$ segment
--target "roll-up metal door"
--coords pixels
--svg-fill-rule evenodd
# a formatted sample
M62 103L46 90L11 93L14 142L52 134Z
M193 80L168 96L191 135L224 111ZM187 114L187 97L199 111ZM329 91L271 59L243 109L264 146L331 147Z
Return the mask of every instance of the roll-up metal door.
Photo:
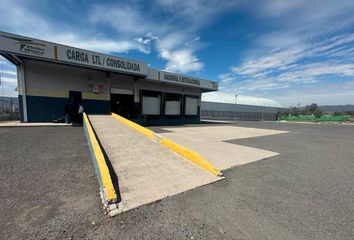
M166 100L165 109L165 115L180 115L181 103L181 101L170 101Z
M197 115L198 113L198 100L197 98L187 97L185 99L185 115Z
M160 97L144 96L143 95L142 102L142 110L143 114L148 115L160 115L160 104L161 102Z

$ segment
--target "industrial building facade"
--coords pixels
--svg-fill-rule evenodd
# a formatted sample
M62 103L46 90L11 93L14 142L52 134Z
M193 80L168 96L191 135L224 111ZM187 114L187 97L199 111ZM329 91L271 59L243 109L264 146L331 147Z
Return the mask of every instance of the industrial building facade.
M50 122L62 117L65 113L65 105L70 101L80 102L88 114L107 114L114 112L145 125L190 123L199 122L200 116L201 94L205 92L218 90L218 83L210 81L154 69L149 69L146 63L121 58L58 44L12 34L0 32L0 54L8 60L17 66L18 89L19 95L20 119L24 122Z
M288 110L288 108L285 108L275 101L270 99L247 96L239 95L234 95L225 93L215 92L210 92L202 94L201 111L201 118L206 120L210 120L245 121L276 121L279 113L284 112Z

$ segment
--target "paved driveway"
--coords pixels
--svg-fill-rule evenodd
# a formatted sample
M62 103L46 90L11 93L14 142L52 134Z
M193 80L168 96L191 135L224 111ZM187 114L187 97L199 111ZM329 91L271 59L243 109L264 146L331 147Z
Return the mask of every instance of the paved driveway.
M214 125L209 126L167 127L156 129L163 136L169 138L182 145L186 146L200 154L220 169L223 170L239 165L245 164L275 156L279 153L271 151L262 149L249 147L236 144L230 144L227 140L237 139L252 138L287 133L287 131L272 130L266 129L241 127L233 125Z
M14 129L0 128L0 159L1 173L0 205L3 206L0 215L0 236L6 239L182 239L354 239L354 140L354 126L349 126L246 122L238 122L237 126L244 127L290 131L290 133L243 139L228 139L229 143L268 150L279 154L268 159L234 167L224 172L227 179L164 199L157 203L140 207L111 219L102 215L97 180L91 163L84 133L81 128L38 128ZM82 192L78 197L73 194L78 191Z

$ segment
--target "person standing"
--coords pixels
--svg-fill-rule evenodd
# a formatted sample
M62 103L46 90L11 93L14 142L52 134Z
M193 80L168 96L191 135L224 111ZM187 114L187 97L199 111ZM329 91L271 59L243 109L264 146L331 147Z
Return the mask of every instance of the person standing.
M71 124L71 114L72 116L71 110L72 112L71 108L71 104L70 103L66 103L64 107L65 119L65 123L69 124L70 122Z
M78 113L78 123L81 124L83 123L83 116L84 108L82 104L80 103L79 102Z

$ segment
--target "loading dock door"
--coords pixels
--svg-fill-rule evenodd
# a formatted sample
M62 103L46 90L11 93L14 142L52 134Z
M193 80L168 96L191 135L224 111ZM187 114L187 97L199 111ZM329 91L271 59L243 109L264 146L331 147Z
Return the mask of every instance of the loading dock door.
M143 96L143 104L142 108L144 116L145 115L160 115L160 105L161 103L160 96L156 97L148 96Z
M180 116L181 114L181 103L182 95L169 93L166 93L165 96L165 115L168 116Z
M198 98L188 97L186 97L185 100L185 115L197 115L198 113Z
M166 101L165 110L165 115L180 115L180 105L181 105L180 101Z
M133 90L129 89L125 89L111 88L111 93L110 97L111 101L111 112L118 114L126 118L130 119L135 117L136 115L136 111L134 103L134 99Z

